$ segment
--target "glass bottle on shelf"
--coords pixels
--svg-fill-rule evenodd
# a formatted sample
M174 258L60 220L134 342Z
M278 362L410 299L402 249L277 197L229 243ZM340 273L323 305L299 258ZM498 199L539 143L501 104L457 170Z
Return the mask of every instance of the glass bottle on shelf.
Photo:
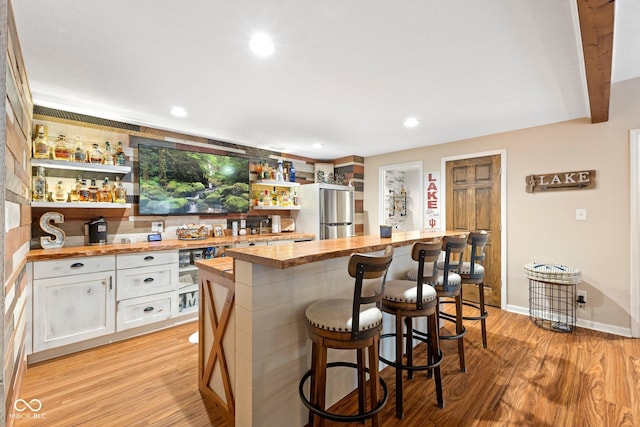
M293 162L290 163L289 172L289 181L291 182L295 182L295 168Z
M96 142L92 144L92 149L90 153L90 163L102 163L103 159L103 157L102 153L99 148L99 146Z
M256 166L256 171L258 179L261 180L263 177L263 164L261 160Z
M80 179L81 178L76 178L75 182L71 187L69 194L69 198L70 202L78 202L79 200L79 193L82 185Z
M89 193L89 201L92 202L97 202L98 200L98 193L99 189L97 185L96 186L96 181L95 179L91 179L90 186L88 187Z
M45 125L36 125L36 136L33 143L33 157L37 159L49 159L49 149L45 134Z
M294 193L292 199L293 204L294 206L298 206L300 201L299 202L299 197L296 189L294 189Z
M80 139L80 137L76 137L76 145L73 154L73 161L78 162L82 162L82 163L86 162L86 151Z
M47 188L45 176L44 171L44 167L40 166L38 168L37 175L33 179L33 184L32 197L33 201L47 201Z
M116 150L115 157L115 164L118 166L125 166L126 156L123 149L121 140L120 142L119 140Z
M113 187L113 202L118 203L122 203L122 204L126 203L126 190L123 186L119 178L120 177L116 177L116 181Z
M262 205L265 206L270 206L271 204L271 198L267 189L264 190L264 195L262 199Z
M57 202L66 202L67 200L67 194L64 186L63 181L58 181L58 182L55 187L54 196L54 201Z
M284 177L283 164L282 160L278 160L277 171L276 170L275 180L280 182L283 181L284 181Z
M87 185L87 181L83 179L81 182L81 184L80 188L78 192L78 201L81 202L89 202L89 189Z
M273 190L271 194L271 205L274 206L278 206L279 204L279 196L275 186L274 188L273 186Z
M102 163L106 165L114 165L115 155L116 154L112 153L111 148L109 141L105 141L105 149L103 155L103 159Z
M112 202L112 194L110 186L108 177L105 177L103 182L102 187L99 191L98 196L98 201L100 202L104 202L108 203Z
M54 160L60 160L69 161L71 156L71 151L66 140L66 135L60 134L56 143L54 147Z

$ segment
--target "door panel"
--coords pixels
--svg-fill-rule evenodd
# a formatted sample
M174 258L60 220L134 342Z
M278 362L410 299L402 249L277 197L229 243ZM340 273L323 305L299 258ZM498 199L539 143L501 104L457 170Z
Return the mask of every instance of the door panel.
M485 251L485 295L486 303L497 307L501 307L501 275L500 244L501 240L500 219L500 155L495 155L447 162L446 167L446 216L447 229L464 231L485 230L489 233L489 239ZM478 301L477 286L466 286L463 292L466 299Z

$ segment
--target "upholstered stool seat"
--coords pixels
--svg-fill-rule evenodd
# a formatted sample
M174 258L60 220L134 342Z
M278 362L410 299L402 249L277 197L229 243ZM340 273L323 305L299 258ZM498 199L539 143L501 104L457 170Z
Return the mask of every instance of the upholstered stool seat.
M312 355L311 368L302 378L299 384L299 394L303 403L309 410L309 425L324 425L324 419L341 422L355 422L371 418L373 426L380 426L380 412L387 400L387 388L378 371L379 359L379 341L382 328L382 313L379 307L384 290L387 271L392 260L393 248L388 245L383 255L353 254L349 260L348 274L355 279L353 299L343 298L331 298L314 302L308 306L305 312L307 323L307 333L312 342ZM357 373L358 413L345 415L329 412L325 409L327 373L327 369L336 366L355 368ZM328 348L357 351L356 363L342 362L328 362L327 358ZM305 396L304 385L310 378L309 399ZM366 388L369 395L369 405L366 409ZM368 367L365 362L365 349L368 356ZM365 380L368 371L370 380Z
M403 418L403 372L407 371L408 379L413 379L413 372L427 370L430 377L432 372L435 380L437 406L444 407L440 367L442 356L439 345L436 308L437 302L437 295L435 289L429 285L424 285L416 279L412 281L406 280L391 280L386 282L382 304L382 311L395 316L395 333L384 334L382 338L395 338L395 361L388 360L381 356L380 360L395 368L396 390L396 418ZM441 243L437 240L430 242L416 242L412 248L412 259L418 262L418 269L420 276L430 278L435 277L436 273L435 263L441 251ZM414 338L426 342L427 360L424 365L414 365L413 360L413 344ZM413 319L419 317L426 317L428 330L427 334L420 333L413 328ZM406 363L403 358L404 354L406 358Z

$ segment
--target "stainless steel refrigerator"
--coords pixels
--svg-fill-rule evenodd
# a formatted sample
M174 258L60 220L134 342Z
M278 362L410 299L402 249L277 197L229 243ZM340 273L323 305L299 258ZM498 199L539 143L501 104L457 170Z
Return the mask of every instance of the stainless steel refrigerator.
M354 191L353 187L329 184L308 184L299 186L300 203L301 207L296 216L296 231L315 234L317 239L327 239L351 236L355 235L354 228Z

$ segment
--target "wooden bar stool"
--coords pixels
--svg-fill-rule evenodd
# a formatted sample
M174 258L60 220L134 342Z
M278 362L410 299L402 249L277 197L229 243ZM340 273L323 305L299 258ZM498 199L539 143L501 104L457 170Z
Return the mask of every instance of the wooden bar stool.
M438 318L445 320L452 320L452 318L440 312L440 303L447 301L445 299L453 298L456 307L453 319L456 325L456 329L455 334L445 335L439 334L440 340L457 340L458 348L458 353L461 373L466 371L464 349L464 342L463 338L466 333L462 318L461 279L459 272L463 262L462 257L467 244L467 234L452 236L445 236L442 241L442 250L444 253L444 260L438 262L443 268L439 270L437 280L423 277L423 283L429 284L435 288L438 300L436 307L436 311ZM416 280L418 276L417 270L411 270L408 274L409 280ZM414 331L417 335L421 333Z
M372 418L373 426L380 426L380 411L387 401L387 386L379 376L378 365L379 340L382 327L382 313L379 307L384 290L387 270L392 261L393 251L392 246L387 246L383 255L352 254L348 266L348 274L355 279L353 300L336 298L317 301L306 309L307 333L312 342L312 367L302 378L299 385L299 394L303 403L309 410L309 425L314 425L314 419L318 417L318 425L324 425L324 419L341 422L354 422ZM345 415L331 413L325 410L326 388L326 368L338 366L356 368L358 381L358 415ZM357 351L357 363L339 362L327 363L327 348ZM369 372L369 408L365 411L366 373ZM309 400L304 393L304 383L310 378ZM365 365L365 348L368 352L368 369ZM382 396L379 394L382 386Z
M437 311L437 297L435 289L431 285L422 284L426 281L436 282L438 274L436 267L438 258L441 252L441 243L438 239L431 242L418 242L413 245L411 254L413 260L418 262L418 273L415 280L395 280L387 281L382 302L382 311L395 316L396 333L383 334L381 338L395 337L395 363L380 357L381 361L395 368L396 394L396 418L403 419L403 370L408 371L408 378L412 380L414 371L433 370L435 382L437 404L440 408L444 407L440 367L443 358L439 345ZM428 333L426 339L414 338L427 342L427 364L417 366L413 364L413 341L414 337L413 320L417 317L427 317ZM407 362L403 364L403 351L406 355ZM425 280L417 280L418 276ZM407 338L403 344L403 337Z

